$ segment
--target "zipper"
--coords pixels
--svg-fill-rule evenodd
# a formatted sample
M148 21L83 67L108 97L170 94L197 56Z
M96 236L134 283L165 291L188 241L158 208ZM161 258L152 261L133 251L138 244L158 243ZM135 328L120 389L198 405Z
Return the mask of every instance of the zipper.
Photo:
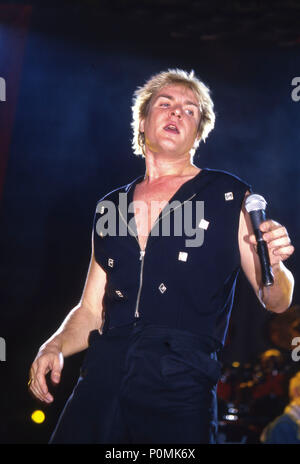
M137 237L135 233L130 227L124 217L119 207L118 208L120 216L129 229L132 233L137 242L140 249L140 256L139 260L141 261L140 269L140 273L139 277L140 277L139 281L139 285L136 302L135 311L134 317L137 318L139 317L139 304L142 287L143 281L144 258L146 250L142 250L140 246L140 244Z
M144 250L141 249L139 241L134 231L130 228L121 211L119 207L118 208L120 216L129 229L132 233L137 242L140 249L140 256L139 260L141 261L140 270L139 281L139 285L136 302L135 308L135 312L134 316L135 318L139 318L139 305L142 288L143 282L144 259L146 251L146 246ZM192 199L196 194L195 192L194 194L182 203L181 203L171 210L173 211L179 207L180 207L188 201ZM157 219L154 224L151 230L152 230L156 224L157 222L170 213L171 209L169 211ZM150 230L149 236L151 234Z
M191 195L188 199L176 206L176 207L172 209L172 211L174 211L178 208L183 206L186 202L192 199L196 194L195 192L193 195ZM156 220L154 225L156 225L156 222L159 221L169 214L170 214L171 210L170 210L168 211L163 215Z
M140 277L139 288L137 296L135 311L135 318L138 318L139 316L139 306L140 298L143 282L143 274L144 262L145 250L140 250L140 259L141 263L140 270Z

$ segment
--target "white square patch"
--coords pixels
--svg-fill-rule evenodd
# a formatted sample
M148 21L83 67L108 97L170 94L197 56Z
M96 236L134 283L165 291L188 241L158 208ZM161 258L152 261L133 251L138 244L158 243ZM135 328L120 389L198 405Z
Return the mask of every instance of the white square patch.
M178 255L178 260L183 261L187 261L188 253L186 252L180 251Z
M108 260L108 265L109 267L113 267L114 265L114 260L110 258Z
M224 194L226 202L227 201L233 200L234 196L233 197L233 192L228 192Z
M209 225L209 221L206 221L206 220L202 218L200 222L199 223L198 227L203 229L206 230L207 230L207 229Z
M161 283L158 288L159 288L160 292L163 293L166 291L166 286L162 283Z

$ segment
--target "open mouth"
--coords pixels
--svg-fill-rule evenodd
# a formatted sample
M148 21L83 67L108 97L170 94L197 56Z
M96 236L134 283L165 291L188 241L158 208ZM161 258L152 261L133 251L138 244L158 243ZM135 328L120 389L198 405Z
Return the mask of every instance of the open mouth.
M176 125L174 124L169 124L165 126L164 129L165 130L172 133L179 134L179 131Z

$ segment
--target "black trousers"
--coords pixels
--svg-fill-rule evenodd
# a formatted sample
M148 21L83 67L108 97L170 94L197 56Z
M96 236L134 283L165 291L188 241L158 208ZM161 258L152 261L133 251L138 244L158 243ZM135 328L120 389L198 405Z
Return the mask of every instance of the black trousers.
M217 408L216 385L220 375L220 365L209 341L188 332L170 328L148 325L138 322L133 326L112 329L102 335L97 331L91 332L89 348L83 364L78 382L62 413L49 443L79 443L132 444L146 443L184 444L215 443L217 431Z

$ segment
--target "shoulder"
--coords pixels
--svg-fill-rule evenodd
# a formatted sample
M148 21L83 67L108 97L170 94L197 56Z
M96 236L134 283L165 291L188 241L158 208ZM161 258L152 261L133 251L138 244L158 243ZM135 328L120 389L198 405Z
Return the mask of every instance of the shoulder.
M274 419L272 423L273 426L278 426L282 424L292 424L294 422L291 417L287 414L283 413L283 414Z
M288 414L282 414L273 420L264 430L261 437L261 441L265 443L285 443L287 438L292 439L291 431L296 428L296 424L293 421Z
M220 183L229 184L237 186L244 187L250 190L251 186L248 182L237 175L232 173L225 170L208 168L204 168L208 175L209 175L216 180L215 181Z
M128 183L118 187L112 190L97 200L97 205L102 202L105 201L114 201L118 199L120 193L122 193L126 194L133 185L134 184L143 176L139 176Z
M248 192L252 193L252 186L246 181L237 175L224 170L218 169L204 168L204 173L206 180L205 184L209 192L212 197L223 198L225 194L225 201L234 199L235 202L229 201L229 203L236 206L240 209L242 208L243 202L247 193ZM201 190L201 182L199 182L199 186Z

